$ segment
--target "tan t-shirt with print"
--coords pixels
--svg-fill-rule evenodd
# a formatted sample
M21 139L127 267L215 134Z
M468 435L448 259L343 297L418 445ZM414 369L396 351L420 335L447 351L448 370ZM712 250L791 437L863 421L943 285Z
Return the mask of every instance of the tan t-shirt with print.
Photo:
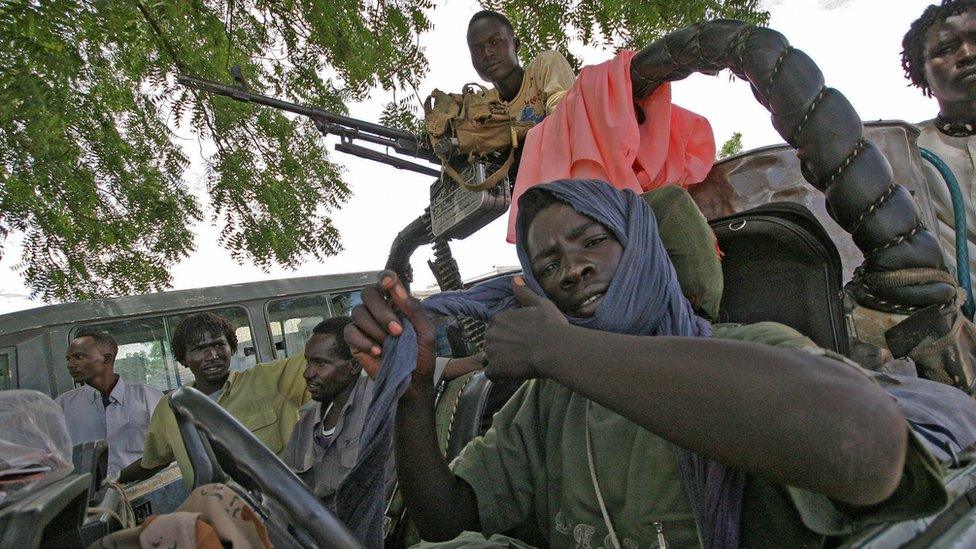
M573 85L576 77L570 65L563 55L555 51L544 51L537 55L528 65L524 71L522 84L519 91L511 101L504 102L514 120L536 124L553 111L566 93ZM491 89L488 94L489 98L498 98L497 89Z

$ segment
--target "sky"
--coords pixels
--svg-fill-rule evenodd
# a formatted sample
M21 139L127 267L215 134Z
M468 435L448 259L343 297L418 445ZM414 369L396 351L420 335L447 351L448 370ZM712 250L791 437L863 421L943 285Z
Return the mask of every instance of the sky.
M899 0L767 0L764 4L771 14L770 27L784 34L793 46L808 54L824 72L826 84L843 92L863 120L894 119L916 122L934 117L938 109L934 99L924 97L919 90L908 86L900 64L901 39L910 24L931 1ZM353 192L348 202L331 215L342 236L343 252L320 262L313 260L294 270L274 268L266 272L253 265L240 265L216 242L219 229L208 219L195 225L196 251L172 268L174 290L271 279L382 269L394 236L427 207L430 178L332 151L330 157L345 168L344 177ZM716 76L694 75L672 85L673 102L708 118L719 146L735 132L741 132L744 150L783 142L773 129L767 111L757 103L746 82L731 79L727 70ZM475 1L445 0L430 15L435 28L421 38L427 52L431 70L420 88L423 94L435 88L454 91L466 83L480 81L470 63L464 37L467 20L480 9ZM506 215L467 239L450 243L464 279L484 274L497 267L518 265L513 247L504 241ZM15 268L20 256L19 240L15 235L5 243L4 257L0 264L0 314L45 305L28 299L28 292ZM184 180L207 204L199 148L195 135L184 135L187 151L194 158ZM428 247L422 247L413 255L414 289L424 289L435 284L426 262L433 255ZM367 120L377 120L384 95L376 94L378 100L350 105L350 115ZM592 48L581 49L578 44L570 48L588 64L604 62L613 52ZM330 150L337 140L329 139Z

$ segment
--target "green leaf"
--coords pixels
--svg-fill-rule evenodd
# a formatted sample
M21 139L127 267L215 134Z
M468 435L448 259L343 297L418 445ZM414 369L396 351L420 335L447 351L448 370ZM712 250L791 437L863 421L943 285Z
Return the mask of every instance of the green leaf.
M0 43L6 45L0 63L0 254L6 237L23 237L19 270L33 295L48 301L80 299L163 290L171 284L170 269L194 249L193 224L206 217L220 225L220 241L238 261L267 268L273 264L294 267L311 258L321 259L341 251L341 241L330 213L343 206L351 193L312 124L275 111L185 89L175 82L181 72L229 83L229 66L238 65L253 90L345 114L347 100L364 100L373 92L394 99L385 103L381 123L415 132L419 127L416 90L429 70L425 49L432 46L430 15L437 5L431 0L346 1L330 0L170 0L123 2L8 0L0 4ZM512 19L526 61L543 49L558 49L578 64L568 45L577 38L587 45L641 47L670 30L703 18L736 17L764 24L769 17L757 0L490 0L481 5L503 11ZM210 209L206 213L183 181L189 163L174 129L192 128L199 139L213 139L215 152L205 160Z

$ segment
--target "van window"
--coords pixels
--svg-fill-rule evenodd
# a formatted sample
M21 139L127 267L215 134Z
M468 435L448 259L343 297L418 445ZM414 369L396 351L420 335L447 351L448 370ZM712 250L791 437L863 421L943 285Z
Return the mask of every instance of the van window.
M0 390L4 390L11 389L16 387L12 379L13 374L12 372L13 366L16 362L16 350L13 346L0 349Z
M114 337L119 345L115 370L127 382L147 383L163 391L172 390L193 379L192 373L175 360L170 343L173 331L181 319L192 313L183 313L164 317L152 317L88 325L84 327L106 332ZM256 363L252 333L246 311L239 307L223 307L211 311L226 317L237 326L238 349L231 361L231 369L236 370L246 370Z
M333 316L349 316L353 308L357 305L361 304L361 294L359 290L334 294L330 296L331 309Z
M280 299L271 301L267 305L269 326L275 351L276 358L292 356L302 351L305 342L311 334L313 327L330 316L329 299L326 295L311 295L301 297Z
M178 366L172 357L167 330L162 317L136 319L88 325L87 328L105 332L115 338L119 346L116 358L115 370L125 382L147 383L163 391L175 389L184 381L193 378L187 369Z
M267 315L276 358L284 358L301 352L314 327L323 320L335 316L348 316L355 305L361 303L359 290L355 291L330 294L321 294L268 301Z

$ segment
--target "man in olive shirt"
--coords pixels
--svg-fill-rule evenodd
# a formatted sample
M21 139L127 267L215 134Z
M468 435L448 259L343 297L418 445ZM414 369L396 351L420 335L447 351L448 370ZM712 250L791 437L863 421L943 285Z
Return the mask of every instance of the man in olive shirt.
M237 348L236 327L224 317L208 312L187 316L179 324L173 334L171 346L176 359L194 374L194 381L189 385L208 395L252 432L263 444L277 454L281 453L297 421L300 408L311 398L304 381L305 360L302 354L255 366L247 371L230 371L231 359ZM167 395L157 406L150 421L142 458L121 471L120 480L126 482L148 478L171 463L175 459L179 465L185 482L191 486L193 482L193 472Z
M682 546L821 546L868 525L920 517L940 510L948 499L937 460L952 460L939 446L958 452L976 443L976 402L957 389L930 381L869 374L841 356L818 348L794 330L774 323L714 327L692 315L646 205L638 197L598 181L562 180L534 188L523 196L519 216L517 249L525 278L488 282L465 293L433 298L426 307L489 311L508 308L493 315L486 335L487 375L493 379L529 379L495 417L487 434L470 442L449 467L438 450L433 424L433 327L421 305L410 297L392 272L382 272L379 286L365 288L345 337L368 372L378 368L385 336L406 334L403 317L412 323L417 342L413 356L392 354L393 369L402 355L414 369L396 412L398 475L411 516L425 540L448 540L469 529L488 535L514 531L532 545L589 547ZM919 426L919 409L929 419Z

